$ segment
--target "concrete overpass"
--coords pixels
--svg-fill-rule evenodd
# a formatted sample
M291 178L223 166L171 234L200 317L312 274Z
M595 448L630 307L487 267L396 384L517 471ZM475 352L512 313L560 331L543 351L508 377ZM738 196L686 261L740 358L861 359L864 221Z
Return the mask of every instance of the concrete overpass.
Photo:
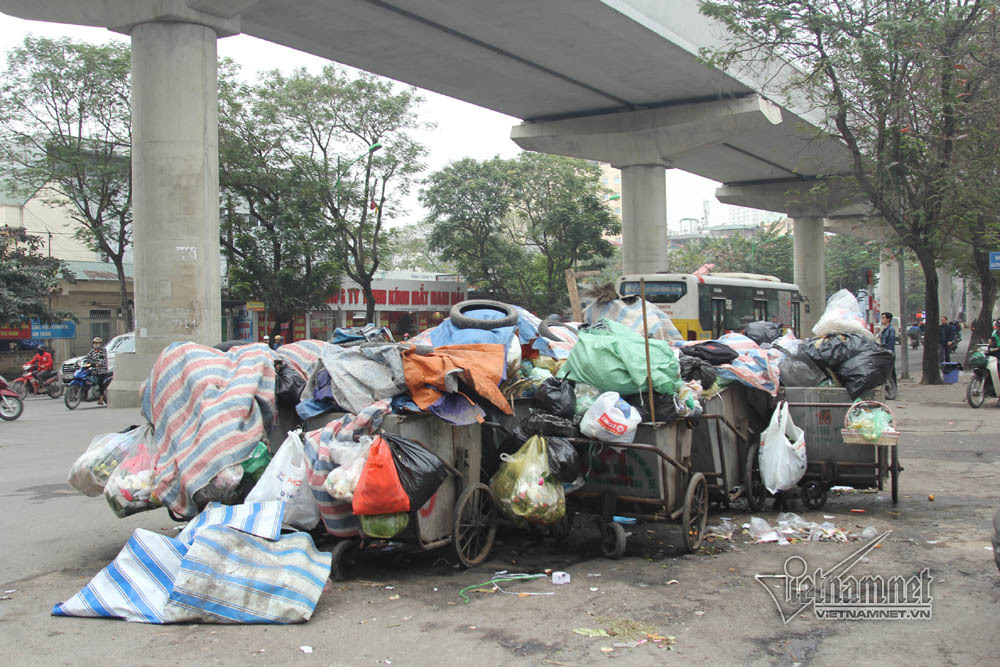
M642 272L665 269L666 235L665 168L678 168L722 182L721 201L788 213L795 219L796 281L815 306L823 302L823 217L856 201L850 192L831 192L818 200L809 193L821 175L849 172L848 154L839 142L822 133L823 117L777 93L784 74L780 63L763 71L720 72L699 61L699 49L722 44L723 29L699 14L697 0L469 0L460 4L449 0L59 0L0 0L1 11L21 18L106 27L132 36L137 354L120 363L111 399L120 405L131 399L159 351L174 339L215 343L219 337L216 39L241 32L522 118L524 122L512 129L512 139L523 148L609 162L622 169L624 270Z

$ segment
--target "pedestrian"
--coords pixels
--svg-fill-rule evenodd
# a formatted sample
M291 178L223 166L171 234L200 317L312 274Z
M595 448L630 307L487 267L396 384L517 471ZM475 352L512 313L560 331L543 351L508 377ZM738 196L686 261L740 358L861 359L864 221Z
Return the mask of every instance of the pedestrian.
M276 349L283 345L283 338L281 334L277 334L274 338L272 349Z
M271 343L270 336L265 334L263 337L262 341L268 348L272 348Z
M109 370L107 352L103 345L103 341L101 337L94 337L92 340L92 348L85 357L84 361L90 363L97 376L99 392L98 405L103 406L107 404L106 397L106 386L112 376Z
M880 344L893 354L892 373L891 375L893 387L897 386L897 382L895 362L896 331L892 323L893 315L891 312L882 312L881 319L882 328L880 334Z
M938 333L939 341L939 352L940 360L944 362L951 362L950 355L954 345L955 333L952 327L949 323L946 316L942 316Z

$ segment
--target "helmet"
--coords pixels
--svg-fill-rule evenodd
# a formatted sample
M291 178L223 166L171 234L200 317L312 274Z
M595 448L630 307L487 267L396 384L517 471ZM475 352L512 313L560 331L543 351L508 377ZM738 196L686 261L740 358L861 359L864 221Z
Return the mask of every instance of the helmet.
M263 340L270 340L270 339L269 335L264 335L263 338Z
M101 337L94 337L92 340L92 344L95 343L99 343L103 344L103 341Z

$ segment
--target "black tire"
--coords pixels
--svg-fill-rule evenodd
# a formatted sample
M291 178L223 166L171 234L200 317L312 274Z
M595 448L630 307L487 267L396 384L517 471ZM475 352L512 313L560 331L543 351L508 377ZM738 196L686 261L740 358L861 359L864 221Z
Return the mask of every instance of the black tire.
M745 496L749 510L753 512L761 511L764 507L768 493L766 488L763 483L760 472L759 461L759 444L755 443L750 447L747 455L744 484L746 489Z
M75 385L68 387L64 396L64 401L65 405L68 409L72 410L79 406L82 399L81 393L81 389L79 385Z
M891 482L891 497L893 505L898 504L898 495L899 477L901 470L898 455L898 450L897 446L892 446L890 470Z
M895 400L897 397L898 386L895 378L890 376L887 380L884 388L885 394L885 398L888 400Z
M57 399L61 397L64 391L64 385L59 381L55 381L48 386L46 392L50 398Z
M11 385L12 389L22 401L26 399L29 393L28 384L27 382L19 381L14 381Z
M334 547L332 551L332 564L330 578L334 581L345 581L353 572L356 565L357 543L352 539L345 539L338 542Z
M704 476L700 473L695 473L690 480L686 492L682 518L682 528L684 536L686 550L690 553L696 553L702 542L707 524L708 512L708 487Z
M20 397L12 396L2 396L0 399L0 419L7 421L13 421L20 417L23 412L23 402Z
M825 505L827 501L828 494L826 486L815 481L811 481L802 486L801 497L803 503L808 509L815 510L821 509Z
M467 568L479 565L487 558L493 545L497 528L499 516L497 505L492 492L488 486L480 483L467 487L460 495L455 505L452 538L453 549L460 563Z
M551 327L562 327L572 332L578 336L579 332L576 328L570 325L550 320L544 320L538 324L538 331L539 335L550 340L559 341L563 340L551 333Z
M602 524L601 530L601 543L602 553L606 558L616 560L620 558L624 555L627 544L627 536L623 527L617 523L612 521Z
M985 389L985 375L974 374L967 386L966 398L969 406L975 409L979 408L984 404L986 396Z
M515 309L509 305L495 300L466 300L453 305L450 310L449 319L454 326L460 329L479 329L488 330L506 327L515 326L518 321L518 315ZM488 320L475 319L464 314L467 311L480 309L494 310L503 313L504 317L498 319Z

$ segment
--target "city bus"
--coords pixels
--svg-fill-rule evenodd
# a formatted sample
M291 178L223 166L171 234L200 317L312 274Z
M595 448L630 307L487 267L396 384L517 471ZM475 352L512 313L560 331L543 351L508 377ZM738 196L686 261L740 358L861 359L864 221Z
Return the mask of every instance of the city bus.
M640 295L640 279L645 279L645 298L668 314L686 340L714 339L728 332L741 330L748 322L765 320L775 322L799 335L801 298L797 285L782 282L774 276L742 273L712 273L698 274L657 273L623 275L616 282L616 291L620 297Z

